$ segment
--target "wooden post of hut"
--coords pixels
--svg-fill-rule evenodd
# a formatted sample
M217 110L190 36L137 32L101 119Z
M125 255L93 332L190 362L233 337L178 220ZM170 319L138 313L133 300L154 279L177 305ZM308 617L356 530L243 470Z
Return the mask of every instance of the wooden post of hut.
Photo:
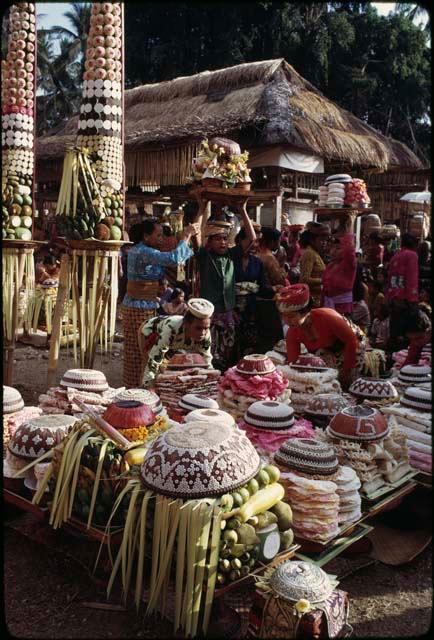
M11 387L13 383L13 374L14 354L18 329L22 325L30 326L31 322L35 285L34 250L35 246L40 243L29 241L3 240L2 262L3 278L2 286L4 347L5 383ZM23 304L19 305L21 300Z

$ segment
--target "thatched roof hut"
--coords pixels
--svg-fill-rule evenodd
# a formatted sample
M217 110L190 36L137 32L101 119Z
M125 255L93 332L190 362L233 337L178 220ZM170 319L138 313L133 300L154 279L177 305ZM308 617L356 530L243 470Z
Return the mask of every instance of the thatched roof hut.
M308 153L316 154L331 162L366 168L390 169L396 167L421 168L421 162L407 146L383 135L347 111L337 106L301 76L283 58L239 65L215 71L209 71L156 84L146 85L125 91L125 156L128 184L178 185L185 183L198 142L203 138L218 134L235 138L247 148L283 144ZM37 161L56 170L67 145L73 143L77 130L77 115L64 125L37 140Z

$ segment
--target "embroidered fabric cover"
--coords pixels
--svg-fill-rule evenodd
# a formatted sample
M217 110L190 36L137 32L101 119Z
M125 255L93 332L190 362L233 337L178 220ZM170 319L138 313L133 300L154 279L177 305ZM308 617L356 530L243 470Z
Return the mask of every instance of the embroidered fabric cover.
M289 560L283 563L275 570L270 578L270 585L277 596L281 597L292 602L296 602L301 599L307 599L311 603L321 602L327 598L333 590L333 586L327 574L320 568L310 562Z
M141 470L142 480L145 485L164 495L168 495L187 499L224 494L241 486L250 480L258 471L260 464L259 455L243 432L227 425L202 422L193 422L180 426L175 426L157 438L146 454Z

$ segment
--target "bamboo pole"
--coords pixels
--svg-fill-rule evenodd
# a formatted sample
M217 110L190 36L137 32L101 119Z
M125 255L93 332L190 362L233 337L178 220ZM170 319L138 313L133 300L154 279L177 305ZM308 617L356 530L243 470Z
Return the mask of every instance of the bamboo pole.
M47 377L47 388L53 386L58 364L59 355L60 339L62 320L64 313L64 307L69 289L68 285L69 257L66 253L61 258L58 292L55 306L52 330L50 341L49 359Z
M14 353L15 349L16 341L16 330L18 315L19 291L19 287L18 278L16 278L14 285L14 294L12 312L12 337L10 342L7 348L7 362L6 369L5 382L7 386L13 386Z
M108 301L110 294L110 287L106 285L101 297L100 305L92 344L88 353L88 368L92 368L94 362L96 347L98 340L99 334L105 314L106 309Z

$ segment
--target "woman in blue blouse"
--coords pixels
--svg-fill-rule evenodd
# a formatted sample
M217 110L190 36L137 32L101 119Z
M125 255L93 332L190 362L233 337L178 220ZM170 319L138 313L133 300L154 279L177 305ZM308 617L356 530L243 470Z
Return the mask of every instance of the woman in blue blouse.
M123 373L123 382L126 388L140 387L142 383L143 365L138 339L138 331L143 322L157 314L158 303L159 281L164 275L165 267L181 264L194 254L188 245L190 239L196 232L195 225L189 225L184 229L182 239L174 250L166 252L159 251L163 241L163 232L161 224L152 219L133 226L130 231L130 238L134 245L128 253L127 264L127 292L122 303L122 313L124 344Z

